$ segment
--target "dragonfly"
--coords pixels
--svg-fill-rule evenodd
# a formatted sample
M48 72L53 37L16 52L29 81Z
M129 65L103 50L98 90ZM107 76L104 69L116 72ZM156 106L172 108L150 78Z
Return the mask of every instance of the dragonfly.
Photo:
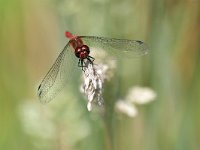
M54 99L57 94L65 85L65 84L69 82L70 78L70 72L73 72L76 66L80 67L84 72L86 65L86 61L93 65L95 57L90 55L91 52L99 50L98 48L107 52L111 56L118 58L128 58L139 57L144 55L148 53L148 46L143 41L135 40L119 39L103 37L91 36L77 36L72 34L72 33L68 31L64 34L69 40L69 41L60 53L56 60L42 81L38 88L37 93L41 103L47 103L53 99Z

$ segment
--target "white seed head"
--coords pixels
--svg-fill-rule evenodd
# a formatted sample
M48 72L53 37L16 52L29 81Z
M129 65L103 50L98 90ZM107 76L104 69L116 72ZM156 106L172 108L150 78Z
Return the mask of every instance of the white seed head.
M29 99L22 101L18 107L18 113L22 126L22 128L27 135L33 139L34 146L39 147L44 147L42 146L47 145L54 148L55 143L52 141L58 141L58 146L64 149L68 149L68 147L77 144L81 140L87 137L91 132L90 124L88 122L84 117L81 117L83 112L77 110L78 106L76 102L78 101L70 91L69 94L62 93L60 99L55 103L51 103L46 106L40 104L37 99ZM71 106L66 110L65 106ZM65 100L67 96L68 98L69 100ZM64 139L68 139L67 141ZM70 100L73 99L73 101Z
M136 109L135 105L127 101L123 100L118 100L120 101L117 101L115 105L115 109L116 111L124 114L128 116L129 117L135 117L138 113L137 109Z
M130 89L126 98L128 101L138 104L145 104L152 101L156 98L156 94L155 91L148 87L141 87L137 86L135 87L134 87Z
M136 110L135 104L145 104L152 101L156 98L156 94L155 91L150 88L146 87L140 87L136 86L132 88L131 88L128 93L125 99L126 100L120 100L116 102L115 106L115 110L118 112L120 112L128 116L129 117L135 117L138 113L137 108Z
M87 107L88 111L91 111L92 109L92 104L96 104L100 106L102 106L104 102L103 95L103 86L105 81L110 79L113 75L113 70L115 67L115 63L111 60L106 62L109 62L107 63L103 63L93 64L87 61L85 61L85 63L86 67L84 68L83 77L83 83L81 87L81 92L82 92L86 95L88 102Z
M104 79L97 73L99 70L98 66L92 64L87 61L86 62L86 67L84 69L86 70L83 73L84 82L82 86L83 91L87 97L88 101L87 107L88 111L91 111L92 109L92 103L95 99L96 100L95 103L99 104L97 105L102 105L103 103L103 95L102 97L103 90L103 86Z

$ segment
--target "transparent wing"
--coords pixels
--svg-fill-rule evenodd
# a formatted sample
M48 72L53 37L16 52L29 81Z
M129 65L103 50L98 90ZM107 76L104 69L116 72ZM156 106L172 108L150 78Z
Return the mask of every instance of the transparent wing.
M148 47L144 42L136 40L118 39L106 38L102 37L88 36L80 36L80 37L84 42L85 43L91 48L92 47L98 47L104 50L108 53L109 53L113 56L115 56L119 58L123 57L130 58L135 57L139 57L148 53Z
M74 68L75 68L76 60L74 56L74 54L71 50L71 45L70 47L69 41L68 43L61 52L51 68L50 69L42 81L38 88L38 96L41 102L42 103L46 103L52 100L56 95L63 87L69 80L70 75L69 73L73 72Z

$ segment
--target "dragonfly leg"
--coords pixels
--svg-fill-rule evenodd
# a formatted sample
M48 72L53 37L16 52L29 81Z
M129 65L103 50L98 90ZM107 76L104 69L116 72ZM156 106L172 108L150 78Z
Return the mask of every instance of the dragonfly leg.
M85 61L81 60L81 65L82 71L86 72L85 71L84 69L85 65L83 64L84 62Z
M83 62L80 58L78 62L78 67L83 67Z
M85 70L85 66L86 68L88 64L86 64L86 62L84 60L80 59L79 59L78 63L78 67L81 67L84 72ZM93 65L93 61L95 60L93 57L89 56L88 55L87 59L91 65L92 63Z
M96 59L94 57L90 56L86 57L89 58L92 62Z
M82 67L81 64L81 60L79 59L78 63L78 67Z
M87 59L89 62L89 63L93 64L93 62L95 59L93 57L89 56L88 55Z
M81 67L83 71L85 71L84 68L85 66L86 68L86 66L83 60L79 59L78 63L78 67Z

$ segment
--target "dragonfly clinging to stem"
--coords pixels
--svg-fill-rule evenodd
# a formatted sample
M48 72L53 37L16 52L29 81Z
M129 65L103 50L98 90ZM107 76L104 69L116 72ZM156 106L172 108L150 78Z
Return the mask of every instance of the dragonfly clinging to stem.
M42 103L46 103L53 99L58 92L67 83L69 79L69 75L68 74L74 69L77 62L78 62L78 67L81 67L84 72L84 70L87 62L91 64L95 61L95 57L90 55L90 51L95 51L96 50L92 48L98 47L105 51L109 54L113 56L118 58L125 57L130 57L128 58L136 57L144 55L148 53L148 47L144 42L136 40L118 39L93 36L76 36L71 33L67 31L65 34L68 39L69 37L69 41L59 55L55 62L46 75L42 81L38 88L38 94L39 98Z

